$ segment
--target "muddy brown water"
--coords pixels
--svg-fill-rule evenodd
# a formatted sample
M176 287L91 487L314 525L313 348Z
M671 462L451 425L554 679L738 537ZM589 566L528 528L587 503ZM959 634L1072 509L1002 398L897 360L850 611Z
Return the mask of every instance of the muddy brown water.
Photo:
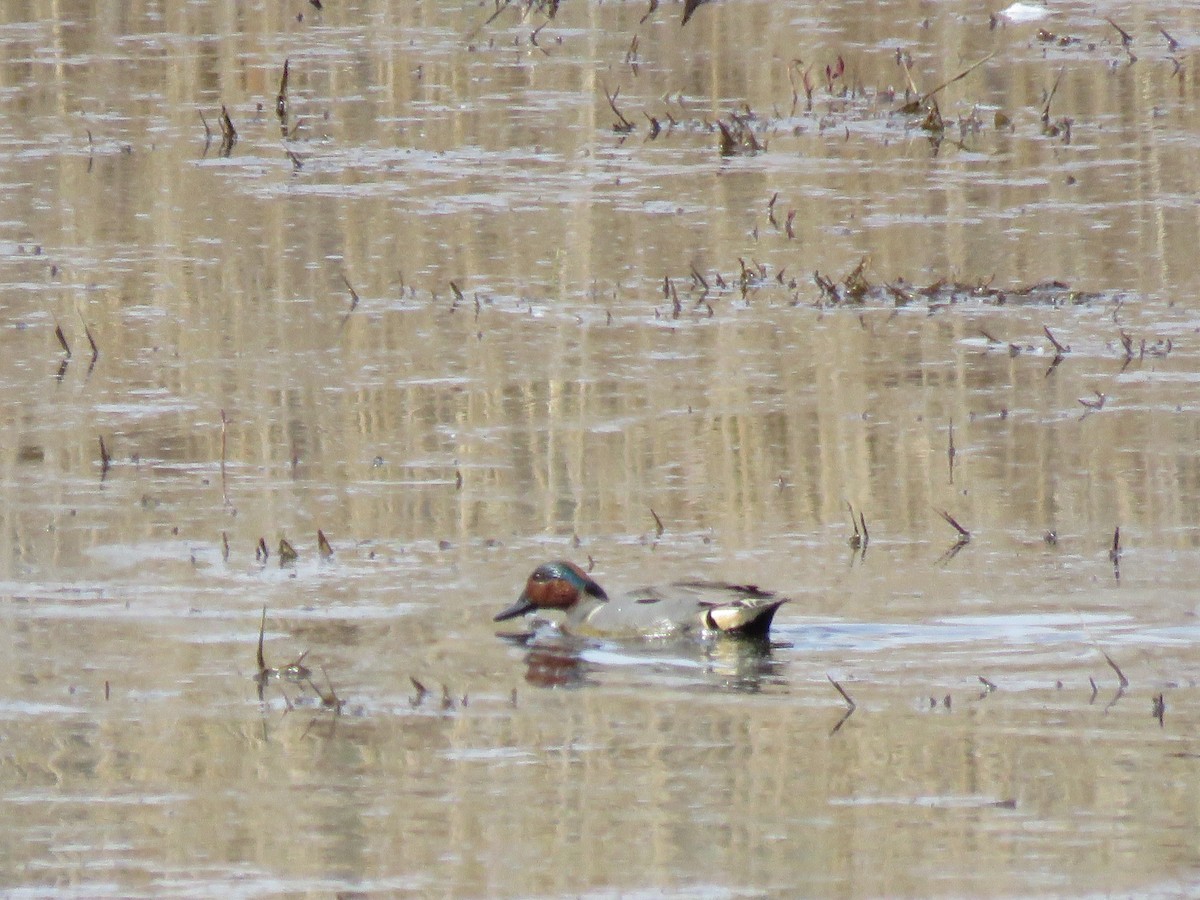
M709 2L681 29L682 4L568 2L557 11L437 2L63 3L0 9L0 409L0 810L0 889L13 896L609 896L1189 895L1200 889L1197 601L1200 584L1200 275L1197 268L1200 18L1193 3L1050 3L1045 19L993 22L979 4ZM771 645L526 647L498 637L492 620L539 561L563 557L588 565L610 591L685 575L749 581L789 594ZM919 91L994 56L937 95L946 130L938 141L903 114L906 53ZM268 666L304 659L313 683L253 680L262 608ZM738 114L764 150L721 156L715 123ZM812 274L842 282L864 258L872 294L833 304ZM1001 298L916 290L942 280L1005 290ZM852 548L849 503L870 529L865 553ZM286 137L275 109L284 60L289 60ZM616 92L633 132L618 135L605 92ZM218 124L223 104L238 134L225 153ZM942 510L972 533L961 547ZM831 678L858 703L850 718ZM281 538L300 556L280 566Z

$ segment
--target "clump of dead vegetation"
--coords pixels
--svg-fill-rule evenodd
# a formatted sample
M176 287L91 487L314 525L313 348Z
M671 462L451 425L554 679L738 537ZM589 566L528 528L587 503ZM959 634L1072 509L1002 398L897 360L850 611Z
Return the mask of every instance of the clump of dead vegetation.
M839 279L824 275L818 270L812 274L820 295L819 306L839 306L861 304L891 305L902 307L917 303L923 303L934 306L972 302L992 305L1019 304L1058 306L1089 304L1100 300L1104 297L1101 293L1074 290L1067 282L1056 280L1041 281L1030 285L1004 288L993 285L991 281L966 282L948 278L939 279L925 286L914 285L902 278L874 283L865 276L868 260L865 256L851 271Z

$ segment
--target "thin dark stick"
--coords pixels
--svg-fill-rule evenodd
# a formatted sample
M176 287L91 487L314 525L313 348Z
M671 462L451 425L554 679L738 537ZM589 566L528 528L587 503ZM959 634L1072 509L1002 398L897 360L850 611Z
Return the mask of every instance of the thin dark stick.
M1120 668L1107 652L1100 650L1107 662L1117 675L1119 679L1119 685L1122 690L1128 687L1130 683Z
M103 480L110 466L110 462L111 458L105 444L102 434L99 438L99 448L102 466L101 480Z
M1053 346L1058 355L1062 355L1068 352L1070 348L1061 344L1055 337L1048 327L1044 325L1043 328L1045 334Z
M260 632L258 641L256 658L260 677L266 673L267 669L265 665L264 648L265 619L267 607L264 604L260 623Z
M853 710L857 708L856 703L840 684L829 675L827 673L827 678L842 697L848 705L849 709Z
M56 320L55 327L55 335L67 358L71 358L72 354L68 343L66 339L60 324Z
M964 540L969 540L971 536L970 532L958 523L947 511L938 509L936 510L943 519L955 529Z
M658 537L662 536L665 530L662 520L654 510L650 507L650 512L656 524L656 533Z
M341 277L351 295L351 301L350 312L354 311L360 301L359 296L354 288L344 274Z

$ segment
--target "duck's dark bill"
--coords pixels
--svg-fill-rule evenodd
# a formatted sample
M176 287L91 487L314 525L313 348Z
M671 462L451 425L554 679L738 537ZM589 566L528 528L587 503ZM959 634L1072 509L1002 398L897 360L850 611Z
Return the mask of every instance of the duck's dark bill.
M494 616L493 621L498 622L503 621L521 616L533 611L535 609L535 605L523 595L510 606Z

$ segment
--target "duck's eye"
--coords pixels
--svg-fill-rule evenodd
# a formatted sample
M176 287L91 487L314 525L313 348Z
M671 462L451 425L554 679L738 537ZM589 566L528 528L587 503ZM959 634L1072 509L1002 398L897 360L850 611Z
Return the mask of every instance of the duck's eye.
M553 573L543 569L537 569L531 577L533 581L537 583L545 583L554 579Z

